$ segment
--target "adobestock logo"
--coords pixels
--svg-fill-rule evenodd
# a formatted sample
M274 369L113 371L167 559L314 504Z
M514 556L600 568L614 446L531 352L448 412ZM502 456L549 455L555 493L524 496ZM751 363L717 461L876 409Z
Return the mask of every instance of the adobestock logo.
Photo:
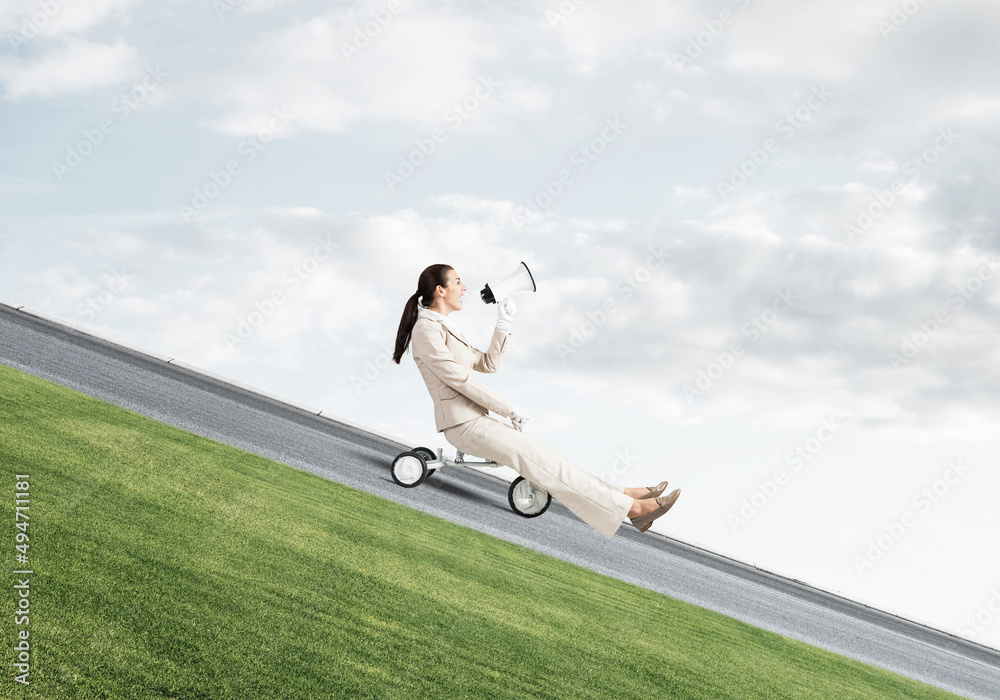
M404 156L400 156L395 170L384 170L384 178L390 190L394 191L410 177L436 153L439 146L447 140L449 132L441 127L436 127L424 138L419 138L414 141L416 147ZM479 77L476 86L470 94L447 109L442 116L443 121L454 130L460 127L477 112L481 105L490 99L500 85L490 77Z
M610 469L602 472L600 476L605 481L612 484L616 483L618 476L625 474L628 470L638 459L631 454L627 447L623 450L616 450L614 456L614 460Z
M959 627L959 631L969 639L973 639L993 623L997 617L1000 617L1000 587L993 589L991 598L974 614L966 618L963 624Z
M737 534L758 514L762 511L777 497L779 493L793 481L793 475L802 471L806 464L818 456L832 440L844 430L845 426L838 422L839 418L832 417L824 419L814 435L794 447L786 454L786 463L792 468L788 471L781 469L774 470L770 477L756 482L756 489L748 496L741 499L739 507L727 515L727 522L732 532ZM854 423L853 417L849 422Z
M927 0L905 0L901 3L893 5L892 10L887 18L880 18L877 22L877 27L882 35L884 40L888 40L893 33L900 30L909 20L913 16L926 4Z
M716 384L735 364L738 359L744 356L746 348L741 340L734 340L726 350L713 352L711 361L703 368L698 369L693 384L683 384L682 391L689 406L693 405L695 398L702 396ZM754 316L740 327L741 337L746 339L746 345L756 343L764 333L774 326L782 315L791 309L800 298L789 286L783 290L779 289L769 308Z
M394 350L394 344L386 344L372 357L366 360L360 372L354 372L349 376L349 380L357 396L361 395L362 391L381 378L384 372L393 366L392 358Z
M375 10L371 14L372 19L368 21L362 26L355 26L351 43L341 42L340 48L345 60L349 63L364 50L392 23L394 17L402 11L400 0L390 0L384 9Z
M557 351L561 360L565 361L568 357L574 354L596 335L598 331L619 308L618 298L624 301L631 299L641 287L653 278L653 272L662 269L670 254L660 246L648 249L650 254L644 264L640 265L631 273L613 285L613 294L607 297L599 307L586 311L586 320L572 330L566 343L557 344Z
M515 207L512 216L512 222L518 231L541 217L542 212L552 205L575 181L573 170L569 168L563 168L557 174L554 179L543 183L539 191L533 196L526 198L525 205ZM609 144L617 141L627 127L616 117L606 119L600 134L574 150L570 156L570 164L575 166L577 172L582 173L607 151Z
M195 216L206 209L231 185L235 178L244 172L244 167L255 160L287 127L293 118L285 108L280 109L274 108L267 127L261 129L254 135L242 140L237 148L238 155L242 156L242 162L238 159L229 160L220 171L210 171L207 176L209 180L204 186L193 188L194 195L189 205L179 205L179 211L185 223L190 223Z
M65 158L61 161L52 161L52 170L60 184L66 176L74 172L88 158L104 144L108 136L116 132L118 124L110 118L103 118L92 128L81 131L83 138L75 144L67 147ZM119 123L125 120L136 110L161 86L164 78L169 76L157 65L146 69L146 74L127 92L122 93L112 101L110 108L112 113L117 115Z
M758 146L747 150L747 158L738 164L731 166L731 173L728 181L717 180L717 192L725 200L747 184L779 150L782 144L776 138L767 138ZM824 85L810 87L810 96L794 109L786 109L783 116L777 119L774 125L775 132L787 142L812 119L815 114L824 107L833 95Z
M955 314L984 289L988 281L992 280L1000 271L1000 259L995 255L984 259L977 271L949 294L947 300L952 306L953 310L943 306L936 309L931 318L921 320L918 329L902 336L898 352L890 351L886 354L888 362L894 371L898 371L916 357L923 348L927 347L942 329L953 319Z
M576 10L580 5L584 4L585 0L561 0L556 10L547 10L545 15L550 27L555 29L557 25L567 20Z
M703 23L703 29L696 34L688 37L687 45L682 53L675 52L671 55L671 59L676 67L681 70L693 66L698 59L721 37L727 27L734 23L738 16L731 9L724 9L719 13L718 18L707 20ZM751 5L751 0L732 0L732 3L739 6L740 11L746 11Z
M21 44L25 44L38 35L41 29L48 25L61 11L63 6L70 4L71 0L38 0L37 4L38 10L26 17L19 30L15 32L8 32L8 41L12 50L16 50Z
M123 273L115 273L110 279L107 285L92 296L87 298L86 302L79 306L77 313L84 321L92 321L96 319L97 315L107 308L118 296L124 292L129 285L128 281Z
M254 310L236 320L234 332L223 333L223 340L230 353L243 345L277 310L281 306L291 299L305 281L319 269L320 265L330 260L339 244L333 243L329 235L324 239L317 239L317 244L312 253L286 270L281 278L283 285L274 289L265 297L254 302Z
M917 510L916 514L908 510L883 526L883 530L868 540L864 556L854 555L853 562L858 572L862 574L884 558L917 524L921 515L925 515L944 499L972 468L962 464L960 458L949 462L947 468L941 477L919 491L912 497L911 503Z
M937 136L931 145L905 161L901 167L902 172L912 177L906 184L901 180L894 180L888 188L880 190L866 205L859 209L855 221L844 223L844 232L849 242L859 245L863 235L897 203L900 196L907 187L918 180L940 160L942 156L956 143L958 136L949 127L938 129Z

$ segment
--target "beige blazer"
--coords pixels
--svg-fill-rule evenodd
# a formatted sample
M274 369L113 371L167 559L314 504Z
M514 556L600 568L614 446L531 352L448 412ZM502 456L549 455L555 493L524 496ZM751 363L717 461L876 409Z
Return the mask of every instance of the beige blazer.
M506 347L509 335L494 331L488 351L484 353L471 345L460 332L454 330L421 307L411 334L412 355L423 378L433 401L437 432L492 412L507 418L514 409L507 401L484 385L472 374L472 370L485 373L497 371L501 357Z

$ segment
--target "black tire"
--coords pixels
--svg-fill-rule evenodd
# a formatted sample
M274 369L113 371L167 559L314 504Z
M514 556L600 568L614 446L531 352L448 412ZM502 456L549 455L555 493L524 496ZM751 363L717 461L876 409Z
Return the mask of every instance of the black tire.
M415 447L412 451L421 455L424 456L426 462L429 463L438 461L438 454L429 448L423 447ZM425 480L429 479L431 476L435 475L438 470L429 468Z
M512 510L519 515L526 518L533 518L542 515L551 505L551 495L544 489L527 481L519 475L511 484L508 490L508 501Z
M429 473L424 455L415 451L408 451L397 456L392 463L391 474L394 482L405 488L412 488L418 486L425 481Z
M425 447L416 447L411 451L423 454L425 461L430 462L436 461L438 458L437 453L429 448Z

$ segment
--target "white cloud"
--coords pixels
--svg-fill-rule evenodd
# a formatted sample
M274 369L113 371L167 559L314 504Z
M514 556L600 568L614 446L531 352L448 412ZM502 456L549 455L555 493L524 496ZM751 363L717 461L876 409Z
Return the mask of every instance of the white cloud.
M52 185L34 180L20 177L14 177L8 179L0 180L0 202L7 203L21 198L38 196L52 193L54 189Z
M273 207L268 210L268 213L276 215L280 217L285 216L297 218L312 219L322 219L327 216L318 208L309 206L303 206L301 207Z
M252 12L256 13L267 12L273 10L280 5L290 2L292 0L244 0L237 5L239 11Z
M475 103L477 87L486 101L492 97L482 81L495 78L490 62L502 53L484 24L458 15L422 12L420 7L407 6L372 38L362 33L372 18L368 8L338 9L263 36L247 51L240 65L213 75L206 85L226 112L212 123L226 133L245 134L255 129L256 121L276 107L288 108L295 116L294 129L339 133L360 120L416 122L422 126L448 128L450 119L462 119L466 113L460 105L465 99ZM516 82L518 101L545 102L544 92L530 90L523 81ZM363 39L356 39L359 30Z
M869 62L884 44L875 24L883 9L877 5L858 1L819 5L804 5L793 0L782 0L764 4L755 3L745 11L737 13L735 21L727 28L720 44L720 66L738 71L756 82L765 76L837 82L856 76L859 68Z
M128 23L128 9L140 4L146 0L88 0L84 3L73 0L51 0L47 3L36 0L6 0L0 7L0 31L16 33L20 36L8 40L17 47L38 37L52 38L70 35L82 35L93 28L102 24L110 17L115 16L121 23Z
M883 173L890 173L899 172L900 168L898 164L890 157L886 153L878 151L870 151L862 154L858 159L858 170L862 172Z
M431 197L428 201L429 205L449 210L465 218L469 217L484 216L495 221L509 220L514 210L514 206L511 202L496 201L468 195L456 194L445 194Z
M664 464L693 500L666 527L683 536L711 532L754 483L748 469L779 457L829 415L857 416L852 455L830 453L827 469L841 483L882 478L890 492L910 491L913 466L948 439L957 452L994 433L1000 399L1000 276L973 281L985 257L1000 251L997 201L997 2L928 3L887 41L874 24L889 5L774 2L580 4L553 28L543 5L408 2L349 62L343 52L386 0L329 6L313 18L303 4L245 0L238 12L273 11L267 18L234 14L218 25L210 3L179 5L158 35L159 5L130 25L131 0L64 3L59 20L0 67L12 114L24 124L0 175L0 296L71 320L120 273L128 283L89 323L109 334L396 434L435 436L429 399L412 364L386 369L385 352L421 268L436 261L455 265L469 288L458 322L474 343L486 343L497 311L477 299L482 283L527 261L540 291L523 297L504 371L485 380L535 415L538 436L575 451L598 471L608 445L633 444L657 477ZM142 74L131 45L151 48L170 75L170 110L149 110L108 141L83 174L56 186L42 184L46 149L81 127L65 120L100 118L90 94L69 92ZM294 116L289 143L275 150L189 226L179 224L175 201L191 190L188 180L234 149L230 135L256 131L282 106ZM500 86L419 175L386 193L381 169L445 123L445 112L491 75ZM589 143L607 116L620 115L628 131L523 232L512 225L511 212L570 162L572 150ZM771 136L781 147L738 192L722 202L715 183ZM687 69L669 60L726 9L745 7ZM746 350L694 404L681 391L738 339ZM775 125L822 84L834 97L787 141ZM909 183L853 243L843 231L897 179ZM786 288L799 298L754 340L745 333ZM950 126L958 136L917 176L911 166ZM383 369L371 386L357 392L349 376L376 360ZM922 346L897 370L886 359L907 339ZM191 19L221 30L177 38L175 28ZM667 249L666 262L645 277L650 243ZM713 538L712 547L746 554L751 535L738 542ZM814 507L839 507L837 490L821 489ZM830 581L839 565L825 557L813 580ZM235 350L224 342L243 322L251 332ZM876 518L881 511L852 504L852 515ZM987 487L967 511L987 512ZM926 323L943 307L950 316L935 329ZM959 537L968 527L956 520L942 531ZM978 290L956 309L955 290ZM317 257L317 245L329 239L335 252ZM583 342L567 357L558 352L575 338ZM22 98L46 93L66 97L49 101ZM782 567L799 577L799 562Z
M675 36L679 48L684 48L679 36L682 26L694 27L698 13L697 7L688 7L681 3L660 3L653 0L641 0L622 5L561 3L559 9L573 7L571 12L556 11L556 18L548 15L546 27L558 43L559 49L572 72L585 76L593 76L609 62L622 56L649 54L648 45L658 47ZM543 33L540 38L547 40L547 36Z
M0 61L0 80L5 86L7 99L17 101L29 96L51 97L61 93L82 92L123 82L135 76L141 68L136 50L122 38L117 38L113 44L99 44L77 39L69 40L63 48L54 49L31 61Z

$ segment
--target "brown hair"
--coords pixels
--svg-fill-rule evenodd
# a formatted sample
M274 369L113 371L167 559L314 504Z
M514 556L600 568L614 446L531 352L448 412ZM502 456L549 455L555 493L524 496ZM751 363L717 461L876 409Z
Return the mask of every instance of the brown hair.
M417 291L408 300L405 306L398 329L393 357L393 361L398 364L409 345L412 329L418 317L418 298L425 307L433 304L437 286L447 287L448 282L447 273L455 268L444 264L435 264L429 266L422 271L419 277Z

